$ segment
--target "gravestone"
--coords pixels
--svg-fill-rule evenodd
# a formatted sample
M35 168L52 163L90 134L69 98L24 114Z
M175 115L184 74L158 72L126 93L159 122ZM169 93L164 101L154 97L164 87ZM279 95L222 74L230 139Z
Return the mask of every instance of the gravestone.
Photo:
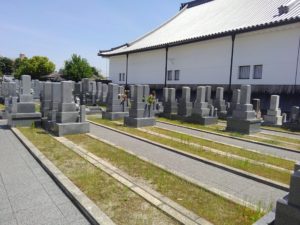
M38 80L32 80L33 97L35 99L40 99L41 89L40 81Z
M256 114L256 118L259 119L261 119L262 118L261 113L261 103L260 99L254 98L256 99L252 99L253 108Z
M299 225L300 223L300 175L300 171L298 168L293 174L291 178L289 195L288 196L286 200L286 198L278 200L276 205L275 218L275 225Z
M134 88L134 96L132 100L131 101L131 107L129 111L129 116L124 118L124 125L126 126L138 128L139 127L154 126L156 123L154 114L153 105L156 102L152 101L155 99L149 99L149 90L150 90L148 85L136 85Z
M270 103L270 107L267 112L267 115L264 116L264 125L270 125L277 126L281 126L282 124L283 119L281 115L281 109L279 108L280 96L278 95L272 95L271 98Z
M122 102L123 99L121 97L119 93L119 85L110 83L108 86L107 105L107 107L106 112L102 112L102 117L106 119L113 120L121 119L127 116L128 116L128 111L126 111Z
M11 97L10 101L9 110L8 115L7 113L8 121L8 125L12 127L21 126L32 126L32 124L40 125L41 121L41 113L35 112L35 104L33 100L33 96L31 92L31 77L28 75L22 75L21 77L20 92L18 97Z
M227 115L226 105L226 101L224 99L224 88L222 87L218 87L216 91L216 96L213 102L214 107L218 110L218 117L221 119L226 119Z
M202 125L207 125L216 124L218 121L218 119L216 115L214 115L215 111L213 106L208 104L209 103L205 101L206 97L206 87L200 86L198 86L197 89L197 93L196 100L195 100L192 112L192 116L188 119L191 123L192 122L198 123Z
M100 104L106 104L107 102L108 89L108 85L104 83L102 85L102 92L100 100Z
M74 84L74 96L77 97L81 98L82 96L82 83L80 82L78 82Z
M134 98L135 86L136 85L130 85L129 96L130 99L133 99Z
M47 81L47 82L44 83L43 86L41 93L41 102L40 109L43 118L48 117L48 115L50 108L52 92L52 82Z
M176 89L174 88L168 88L168 92L167 96L168 96L167 100L164 104L164 110L163 112L164 116L169 117L170 117L177 114L177 108L176 93Z
M233 112L232 117L227 118L227 131L231 131L240 133L249 134L260 132L261 122L261 120L256 118L256 115L252 104L250 104L251 94L251 86L249 85L242 85L241 90L240 103Z
M97 82L97 86L96 101L97 103L101 103L100 102L102 91L102 83L101 82Z
M291 110L289 122L284 123L283 125L284 127L292 130L299 131L300 129L300 110L298 106L293 106Z
M56 113L56 121L53 126L53 130L54 134L58 136L62 136L72 134L88 133L89 131L89 123L87 122L80 122L86 119L81 119L80 116L82 112L76 110L76 105L74 102L73 89L74 85L72 81L62 81L61 84L61 93L60 97L61 97L60 101L58 105L58 109Z
M228 112L228 116L232 116L233 111L238 107L236 106L240 104L240 93L241 93L240 89L234 89L233 92L232 96L232 100L229 107Z
M192 112L191 92L191 91L190 87L183 87L182 90L182 95L179 101L178 106L178 115L183 117L187 117L191 116Z

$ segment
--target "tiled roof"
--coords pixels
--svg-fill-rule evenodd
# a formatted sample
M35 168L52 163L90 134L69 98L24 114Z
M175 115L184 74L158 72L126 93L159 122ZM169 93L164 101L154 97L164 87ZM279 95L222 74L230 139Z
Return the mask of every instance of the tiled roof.
M209 2L192 7L185 7L175 16L171 19L153 31L131 43L123 45L108 51L100 51L99 55L106 56L115 55L146 50L151 49L158 48L186 43L198 40L207 39L229 35L234 32L238 33L253 30L260 29L267 27L296 22L300 21L300 0L218 0L214 0ZM291 2L295 2L287 13L279 14L278 7L287 5Z

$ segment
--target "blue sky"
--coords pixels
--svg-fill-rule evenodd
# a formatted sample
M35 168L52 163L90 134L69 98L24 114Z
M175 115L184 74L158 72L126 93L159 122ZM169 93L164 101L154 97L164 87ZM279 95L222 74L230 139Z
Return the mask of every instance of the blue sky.
M19 53L23 53L30 57L37 55L42 55L46 56L56 64L56 70L62 67L66 59L70 58L71 54L75 53L87 58L91 65L101 69L105 73L108 67L107 61L97 56L98 50L109 49L125 43L130 42L158 26L177 13L181 4L185 0L153 0L149 1L127 0L52 0L48 1L44 0L0 0L0 55L14 58L18 57Z

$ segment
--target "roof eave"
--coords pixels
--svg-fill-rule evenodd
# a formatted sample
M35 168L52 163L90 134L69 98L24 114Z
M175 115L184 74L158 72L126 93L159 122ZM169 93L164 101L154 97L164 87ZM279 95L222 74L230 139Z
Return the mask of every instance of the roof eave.
M159 45L142 48L134 50L126 51L127 50L117 53L108 53L113 51L118 49L119 48L114 48L114 50L103 51L99 51L98 56L107 57L129 54L148 51L152 50L163 49L163 48L177 46L196 42L214 39L233 35L234 34L238 34L255 31L264 29L269 28L271 28L295 23L300 22L300 17L296 17L292 18L279 21L257 25L249 27L218 33L213 34L194 38L177 41L163 44Z

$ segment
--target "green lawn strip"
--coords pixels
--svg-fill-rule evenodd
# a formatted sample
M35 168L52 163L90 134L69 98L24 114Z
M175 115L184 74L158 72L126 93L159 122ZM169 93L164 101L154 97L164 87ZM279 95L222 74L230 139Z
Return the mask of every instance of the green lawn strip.
M4 110L5 109L5 105L1 104L0 105L0 110Z
M160 224L179 224L179 223L166 215L139 196L99 169L94 166L66 147L58 142L44 131L40 129L30 128L19 128L20 131L55 165L82 191L93 201L117 224L123 225L134 224L147 224L151 225Z
M147 184L157 191L209 221L217 225L220 224L251 224L258 218L263 215L259 212L257 212L243 206L241 206L201 188L147 162L140 159L133 155L128 153L125 151L97 140L85 135L72 135L66 137L70 140L94 154L103 159L108 161L131 176L136 178Z
M229 146L225 144L217 143L213 141L207 140L200 138L177 132L156 127L149 127L148 130L156 132L165 135L176 138L188 143L194 143L228 153L236 155L261 162L276 166L290 170L293 170L295 162L277 157L263 154L257 152L249 151L245 149L237 147Z
M224 126L218 125L203 126L203 125L185 122L182 121L169 119L160 117L159 119L158 117L158 121L171 123L175 125L180 125L189 127L203 130L208 131L214 132L226 135L233 137L243 138L243 139L255 141L267 144L276 145L281 147L285 147L289 148L292 146L287 146L287 144L280 141L279 139L275 140L269 140L261 138L249 136L250 135L245 135L235 132L229 132L224 129L226 129Z
M285 142L292 143L298 145L300 145L300 137L299 135L299 139L285 137L277 135L267 134L259 134L262 135L264 137L269 138L275 140L277 140Z
M288 172L277 170L261 165L253 164L246 160L241 160L232 158L225 156L220 155L212 152L206 151L201 148L194 146L192 146L186 143L177 142L173 140L155 135L150 134L140 130L127 127L124 126L111 121L92 117L90 117L90 120L119 130L159 143L165 145L190 153L194 154L207 159L235 168L254 174L276 181L280 182L284 184L290 184L290 175Z
M40 112L40 103L35 103L35 112Z
M300 132L291 130L291 129L280 127L279 127L263 126L262 129L273 131L286 132L294 134L299 134L300 136Z

